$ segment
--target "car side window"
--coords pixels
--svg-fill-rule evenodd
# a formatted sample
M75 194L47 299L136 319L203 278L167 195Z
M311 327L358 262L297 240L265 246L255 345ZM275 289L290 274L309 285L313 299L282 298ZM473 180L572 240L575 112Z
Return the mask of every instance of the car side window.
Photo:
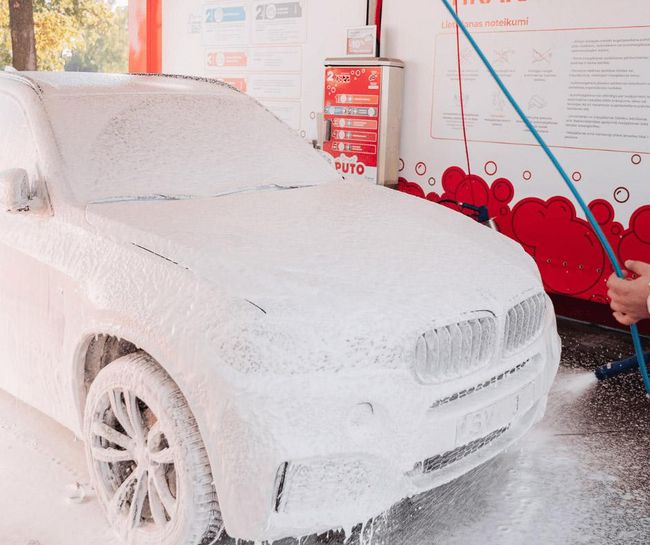
M37 178L37 153L35 140L28 119L20 104L13 97L0 93L0 171L15 168L22 168L27 171L31 181Z

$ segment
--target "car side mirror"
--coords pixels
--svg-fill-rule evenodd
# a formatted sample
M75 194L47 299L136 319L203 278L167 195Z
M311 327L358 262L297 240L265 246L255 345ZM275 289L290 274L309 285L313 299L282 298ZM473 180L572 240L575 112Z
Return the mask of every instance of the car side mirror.
M42 208L43 204L43 200L30 190L29 175L25 169L15 168L17 169L10 169L0 172L0 207L7 211L12 213L25 212Z

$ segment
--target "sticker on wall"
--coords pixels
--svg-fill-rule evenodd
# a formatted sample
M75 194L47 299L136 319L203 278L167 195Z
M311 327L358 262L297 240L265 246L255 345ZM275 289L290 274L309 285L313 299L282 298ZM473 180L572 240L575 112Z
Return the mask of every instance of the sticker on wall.
M234 50L218 49L208 49L206 53L206 70L213 70L234 69L238 70L245 69L248 65L248 55L245 49Z
M356 27L348 29L347 34L347 45L346 52L348 56L371 57L376 56L377 44L377 25L367 25L369 26Z
M220 45L224 46L233 45L245 45L248 41L248 4L240 1L222 1L209 3L204 6L203 27L203 41L205 45Z
M253 11L252 40L254 44L300 44L306 42L306 0L285 2L254 2L252 6Z

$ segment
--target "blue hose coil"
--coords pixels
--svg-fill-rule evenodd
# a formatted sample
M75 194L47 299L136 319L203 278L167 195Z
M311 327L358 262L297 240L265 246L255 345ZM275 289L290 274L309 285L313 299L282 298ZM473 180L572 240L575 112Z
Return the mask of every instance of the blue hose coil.
M565 170L551 149L515 99L457 13L448 0L441 0L501 90L526 126L544 151L581 207L605 251L619 278L626 278L613 249L588 206ZM632 325L630 328L637 360L648 397L650 397L650 379L637 325Z

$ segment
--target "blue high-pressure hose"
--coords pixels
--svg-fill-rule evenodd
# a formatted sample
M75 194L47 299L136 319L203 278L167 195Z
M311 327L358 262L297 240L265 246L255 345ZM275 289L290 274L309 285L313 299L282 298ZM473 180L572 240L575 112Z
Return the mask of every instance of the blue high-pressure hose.
M448 0L441 0L497 84L517 113L551 161L584 212L614 268L618 278L626 278L613 250L605 235L588 206L565 170L551 149L515 99L457 13ZM642 347L639 331L637 325L632 325L630 328L637 359L647 394L650 399L650 378Z

